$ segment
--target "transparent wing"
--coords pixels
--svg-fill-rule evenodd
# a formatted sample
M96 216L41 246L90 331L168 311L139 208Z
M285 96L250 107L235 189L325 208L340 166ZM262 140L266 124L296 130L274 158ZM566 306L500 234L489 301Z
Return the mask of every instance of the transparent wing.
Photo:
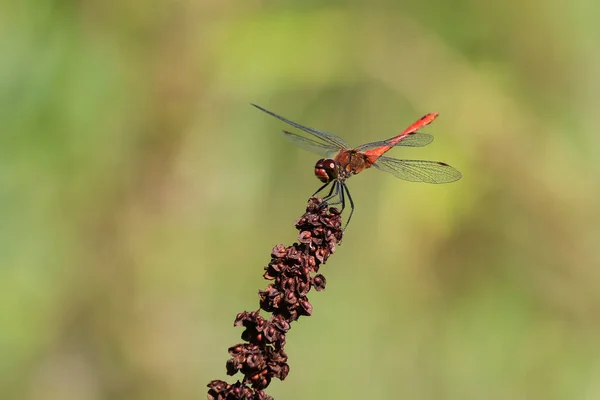
M344 140L333 134L328 132L322 131L304 126L294 122L274 113L259 106L255 104L251 104L261 110L295 127L313 135L326 142L330 144L338 147L338 149L343 148L349 149L350 147Z
M394 174L397 177L404 180L415 182L422 182L434 184L449 183L459 179L463 176L460 172L449 165L441 162L418 160L401 160L382 156L376 161L374 165L377 169Z
M304 149L324 157L329 158L333 157L340 149L339 147L322 143L316 141L287 131L283 131L284 137L292 142L298 146Z
M418 147L422 147L427 145L431 143L434 139L432 135L424 133L415 133L417 134L412 134L403 139L393 146ZM387 140L369 143L360 146L355 149L359 151L364 151L383 146L389 146L390 144L389 139Z

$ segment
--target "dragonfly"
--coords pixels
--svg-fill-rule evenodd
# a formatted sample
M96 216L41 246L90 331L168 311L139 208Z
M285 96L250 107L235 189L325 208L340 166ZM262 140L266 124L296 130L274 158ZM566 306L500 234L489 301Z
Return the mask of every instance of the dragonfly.
M408 181L435 184L450 183L458 180L463 176L460 172L446 163L437 161L415 160L400 159L384 156L386 152L397 146L411 147L423 147L433 142L433 136L419 130L430 124L438 117L439 113L429 113L412 124L399 134L387 140L372 142L353 148L341 138L331 133L304 126L257 105L251 104L256 108L278 119L315 137L316 140L283 130L284 137L300 147L323 157L316 162L314 171L315 175L323 184L312 196L315 196L331 184L330 192L323 199L323 206L341 205L341 212L345 209L347 196L351 210L344 229L346 229L354 212L354 202L345 181L350 177L372 167L392 174L398 178Z

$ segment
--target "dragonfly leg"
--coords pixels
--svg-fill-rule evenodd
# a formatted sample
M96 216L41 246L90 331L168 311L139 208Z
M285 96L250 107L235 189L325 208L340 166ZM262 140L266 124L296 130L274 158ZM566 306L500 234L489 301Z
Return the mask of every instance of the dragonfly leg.
M327 204L327 202L337 195L338 192L335 186L336 186L334 182L332 186L331 184L331 189L327 195L328 196L323 197L324 203ZM335 190L335 193L332 192Z
M329 206L341 204L344 205L343 193L342 193L341 189L341 185L339 181L336 181L333 186L331 191L330 191L329 195L324 198L324 204L329 207ZM336 198L334 197L338 196L338 201L332 202L330 202L330 200ZM332 190L335 189L335 192Z
M338 195L339 189L339 188L336 181L332 186L330 191L329 191L328 195L323 198L324 201L327 202L331 199L336 197ZM334 192L335 189L335 194Z
M323 201L322 206L329 207L333 205L341 204L341 208L340 212L344 211L346 204L346 193L350 204L351 211L348 219L343 229L344 232L349 223L354 211L354 204L348 188L345 183L339 181L335 181L332 186L327 196L323 197L324 203ZM329 200L333 199L339 195L338 200L330 203ZM323 186L318 190L320 191L327 186Z
M342 206L342 211L343 211L345 204L344 194L342 190L342 185L339 181L335 183L335 192L324 199L327 204L327 206L337 205L341 204ZM334 202L330 202L330 200L335 198L337 195L338 199L338 200Z
M323 208L328 206L328 200L335 196L337 193L332 196L333 191L337 188L336 187L335 182L331 187L331 188L328 194L322 198L323 201L320 206L321 207ZM318 189L312 196L315 196L329 185L333 183L331 182L327 182Z
M354 205L353 200L351 196L348 188L344 182L342 185L342 194L344 190L347 193L348 199L350 203L350 207L351 209L349 217L343 230L344 231L348 226L353 214L354 210Z
M343 183L338 183L339 188L339 192L340 196L339 195L341 206L342 206L341 211L342 211L342 213L345 208L346 203L345 201L344 188L347 186Z
M330 184L331 184L331 182L327 182L318 189L312 196L314 196L318 194L320 192ZM333 186L332 189L327 197L330 196L333 190Z

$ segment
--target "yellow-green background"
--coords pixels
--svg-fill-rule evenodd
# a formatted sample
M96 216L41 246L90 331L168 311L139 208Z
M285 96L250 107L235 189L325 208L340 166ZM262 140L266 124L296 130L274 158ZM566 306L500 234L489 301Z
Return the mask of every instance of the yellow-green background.
M424 149L394 149L390 155L446 161L465 175L458 183L437 186L404 182L371 169L349 181L357 209L342 245L322 270L328 281L327 291L310 294L315 314L293 325L286 348L292 372L284 382L274 381L267 392L279 399L600 399L600 196L598 151L600 143L600 4L593 1L328 1L100 1L21 0L0 4L0 396L1 400L204 399L208 380L225 378L226 348L240 341L241 329L231 326L236 313L257 308L257 290L266 286L261 276L273 245L295 241L294 221L304 210L306 198L320 185L311 172L317 157L293 146L279 135L286 125L248 105L254 102L301 123L336 133L355 145L392 136L429 111L441 113L428 130L437 140Z

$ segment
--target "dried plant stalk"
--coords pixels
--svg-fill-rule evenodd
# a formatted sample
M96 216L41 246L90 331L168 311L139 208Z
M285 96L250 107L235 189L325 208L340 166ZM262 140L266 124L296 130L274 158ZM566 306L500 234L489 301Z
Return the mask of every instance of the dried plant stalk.
M321 198L311 197L305 214L297 220L296 227L299 231L298 242L286 247L281 244L274 247L271 254L271 261L265 269L264 278L272 282L263 290L259 291L259 310L250 312L245 311L237 315L233 326L244 326L245 329L241 336L245 342L228 348L231 357L226 364L227 375L234 375L240 371L244 376L243 380L232 384L219 380L214 380L209 383L208 400L227 400L242 399L265 400L273 398L263 392L274 377L284 381L289 372L288 358L284 350L286 339L286 333L290 330L292 322L298 320L300 316L310 316L313 308L306 296L313 286L318 291L325 289L326 282L325 277L318 273L320 266L325 263L342 239L341 218L340 211L335 208L327 208ZM259 314L261 310L272 314L267 320Z

